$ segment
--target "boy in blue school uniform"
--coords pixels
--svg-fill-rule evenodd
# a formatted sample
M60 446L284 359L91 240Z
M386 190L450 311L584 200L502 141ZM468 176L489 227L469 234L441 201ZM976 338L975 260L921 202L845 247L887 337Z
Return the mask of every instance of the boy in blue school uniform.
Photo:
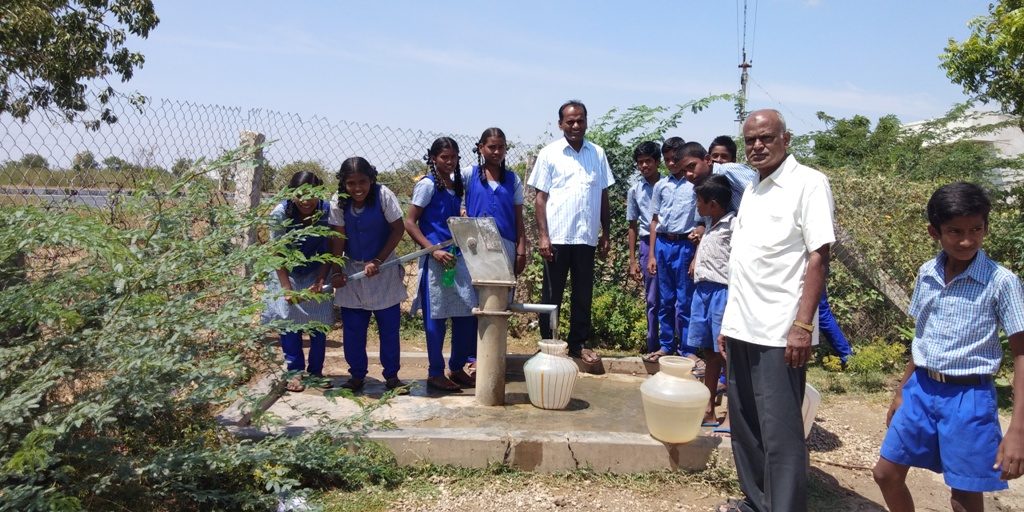
M658 308L658 285L654 275L650 273L646 263L650 254L650 240L651 201L654 187L661 177L658 169L661 161L661 148L657 142L647 141L638 145L634 151L634 160L641 179L634 183L627 192L626 203L626 216L629 224L627 235L630 277L643 283L645 292L647 323L646 353L656 352L660 347L658 336L659 329Z
M660 357L678 353L699 362L697 356L689 351L686 344L689 321L690 303L693 286L688 270L695 251L695 242L705 229L696 210L696 195L681 166L684 142L678 137L666 139L663 149L663 156L670 175L661 179L653 188L651 206L652 215L649 241L651 253L647 260L648 271L657 277L659 301L659 349L644 356L647 362L657 362ZM700 367L695 366L695 373L703 377L703 361Z
M914 510L914 504L905 480L910 465L943 473L946 484L950 486L952 510L983 511L983 492L1007 489L1007 480L1019 477L1024 471L1024 407L1016 406L1005 439L1000 432L993 379L1001 364L1002 350L998 334L999 327L1008 335L1015 369L1013 384L1015 404L1024 403L1024 291L1019 277L988 258L981 247L988 230L989 198L979 186L958 182L941 187L932 196L927 205L929 235L940 243L942 252L919 269L909 312L917 320L911 358L887 416L888 429L873 475L891 512Z

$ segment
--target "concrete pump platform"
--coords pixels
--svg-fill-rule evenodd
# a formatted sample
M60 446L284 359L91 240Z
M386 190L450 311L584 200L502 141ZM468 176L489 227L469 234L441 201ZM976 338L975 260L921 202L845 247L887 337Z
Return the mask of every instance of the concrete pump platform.
M497 462L525 470L548 472L585 468L618 473L639 472L666 469L703 470L715 452L731 448L727 439L701 435L688 444L665 444L647 434L639 387L648 374L657 371L657 365L643 363L638 357L604 359L604 375L581 374L567 410L543 410L530 405L521 368L530 355L509 355L505 406L484 406L477 403L471 388L458 393L440 393L426 388L426 354L421 352L402 353L400 377L412 386L410 395L395 397L369 417L394 427L372 431L367 436L391 449L400 464L426 462L479 468ZM271 375L263 378L249 391L264 396L259 405L282 421L278 425L261 429L251 426L237 403L223 412L220 419L241 437L259 437L276 433L297 434L317 429L319 421L347 419L362 410L358 402L373 403L386 392L376 354L369 354L371 362L365 388L353 399L333 395L338 391L310 388L300 393L286 393ZM325 373L337 385L347 380L347 369L339 350L329 349ZM721 460L731 461L731 452L720 455Z

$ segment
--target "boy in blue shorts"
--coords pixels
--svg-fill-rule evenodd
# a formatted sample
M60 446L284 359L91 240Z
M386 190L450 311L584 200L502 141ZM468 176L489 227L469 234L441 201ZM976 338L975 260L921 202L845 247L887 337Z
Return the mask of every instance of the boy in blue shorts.
M661 149L658 143L648 140L638 145L634 151L634 160L641 179L634 183L627 192L626 205L626 216L629 224L627 235L630 277L643 283L645 292L647 323L646 353L655 352L660 348L658 336L658 287L656 278L650 273L646 263L650 253L650 240L651 200L654 186L660 179L659 167L661 160Z
M905 480L910 465L943 473L946 484L950 486L952 510L983 511L983 492L1007 489L1007 480L1019 477L1024 471L1024 393L1024 291L1018 276L989 259L981 247L988 230L988 214L992 206L985 192L974 184L954 183L938 188L927 204L929 235L940 243L942 252L919 269L910 310L916 321L911 360L887 414L888 429L873 475L891 512L914 510L913 500ZM993 377L1000 367L1002 351L997 329L1001 328L1009 337L1015 368L1013 385L1016 406L1005 439L1001 436Z
M719 351L718 339L728 294L728 268L731 246L732 222L735 215L729 208L732 198L732 191L728 178L722 175L712 175L696 188L696 210L702 216L710 219L710 226L703 235L697 248L693 268L694 291L692 296L687 345L692 349L704 349L706 368L704 382L710 394L702 426L719 427L715 411L715 400L719 378L724 361Z

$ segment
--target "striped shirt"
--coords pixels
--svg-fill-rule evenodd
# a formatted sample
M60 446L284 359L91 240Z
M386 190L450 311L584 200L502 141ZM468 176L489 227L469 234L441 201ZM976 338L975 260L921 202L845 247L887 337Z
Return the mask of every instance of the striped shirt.
M967 269L946 284L944 268L947 259L944 252L920 267L910 307L910 313L916 320L915 335L912 344L913 362L917 366L952 376L991 375L998 371L1003 354L998 332L1000 326L1007 335L1024 332L1024 295L1020 278L1010 271L989 259L983 250L979 250L974 260Z
M735 215L733 212L728 212L706 231L697 247L694 268L694 282L708 281L728 285L728 269L731 246L732 226Z
M601 226L600 220L602 191L615 183L614 178L603 149L585 140L579 152L575 151L565 139L561 138L547 145L538 153L536 162L527 182L529 186L548 194L546 213L549 237L552 244L584 244L596 247Z
M649 228L652 214L651 209L651 205L654 186L641 176L639 181L633 184L627 192L626 207L626 217L628 222L637 221L639 235L645 238L649 236L650 232Z
M658 215L657 233L683 234L691 232L702 218L696 213L696 196L693 185L684 177L676 178L670 174L658 181L653 190L651 206L652 215Z
M738 212L744 192L749 184L756 179L757 173L754 169L742 164L732 163L718 164L720 163L713 163L712 174L723 175L728 179L733 192L730 209L734 212Z

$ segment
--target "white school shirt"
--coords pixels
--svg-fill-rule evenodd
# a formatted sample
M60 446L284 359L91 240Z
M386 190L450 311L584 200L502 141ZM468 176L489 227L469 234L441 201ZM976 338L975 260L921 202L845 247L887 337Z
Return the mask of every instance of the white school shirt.
M791 154L777 170L763 180L755 178L744 193L742 203L734 224L729 270L729 295L722 323L721 333L731 338L764 346L786 347L788 333L795 319L804 283L804 275L811 252L835 241L833 222L834 203L828 179L824 174L801 164ZM818 342L817 315L813 314L812 345Z
M547 145L538 153L535 165L526 183L538 190L549 194L546 206L549 239L552 244L584 244L596 247L601 227L600 218L602 191L616 182L603 149L585 140L579 152L575 151L565 139L561 138Z

